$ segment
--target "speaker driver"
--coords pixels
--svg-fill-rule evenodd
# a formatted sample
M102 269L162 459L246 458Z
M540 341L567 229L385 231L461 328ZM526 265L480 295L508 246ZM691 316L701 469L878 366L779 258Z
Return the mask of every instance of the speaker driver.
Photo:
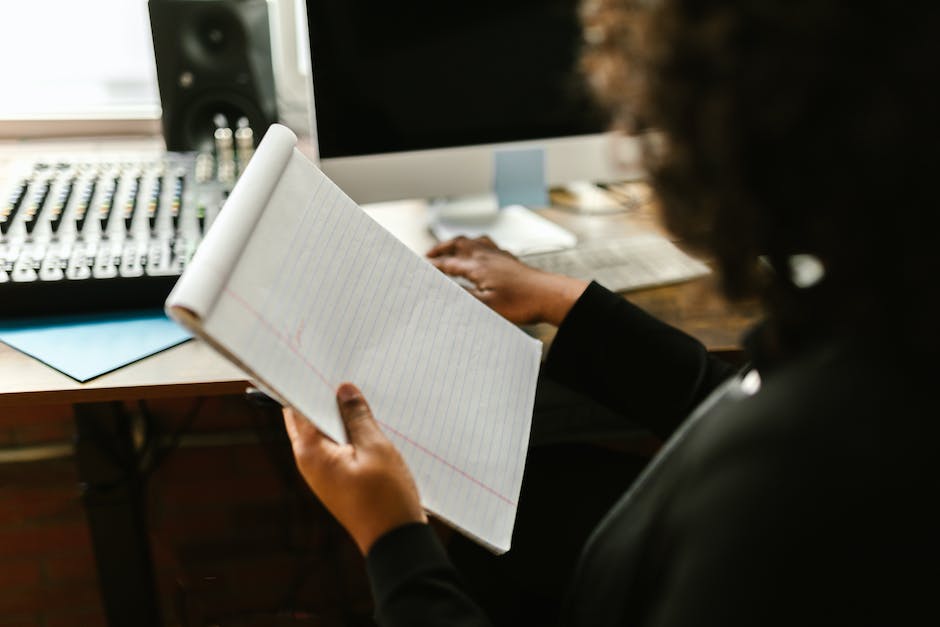
M167 149L175 151L201 150L210 144L215 127L214 120L221 113L232 125L246 117L257 141L277 118L276 96L271 58L271 43L266 0L149 0L149 6L159 89L163 112L162 125Z

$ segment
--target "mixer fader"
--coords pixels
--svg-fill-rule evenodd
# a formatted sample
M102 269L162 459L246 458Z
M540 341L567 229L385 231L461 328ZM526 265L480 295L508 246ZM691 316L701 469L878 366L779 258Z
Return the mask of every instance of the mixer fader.
M212 152L141 155L91 155L87 158L26 162L13 165L13 180L0 202L0 317L160 307L221 207L235 180L232 164L218 164Z

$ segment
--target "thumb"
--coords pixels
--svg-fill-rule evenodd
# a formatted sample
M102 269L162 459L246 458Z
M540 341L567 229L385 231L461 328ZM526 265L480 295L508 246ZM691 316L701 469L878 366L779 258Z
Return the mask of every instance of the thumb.
M368 404L357 387L350 383L342 383L337 390L336 396L339 410L343 420L350 443L355 447L367 445L383 437Z

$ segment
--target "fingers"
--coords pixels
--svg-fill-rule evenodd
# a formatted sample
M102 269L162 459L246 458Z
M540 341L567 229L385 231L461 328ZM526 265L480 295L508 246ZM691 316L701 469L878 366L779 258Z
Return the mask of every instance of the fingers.
M476 239L477 242L486 247L494 249L499 249L498 245L488 236L485 235L477 238Z
M471 240L462 235L456 238L437 244L428 251L427 256L431 258L447 255L455 255L467 250Z
M459 236L453 239L439 243L430 249L426 254L427 257L432 258L448 255L464 255L468 254L474 250L482 248L500 251L501 250L493 240L486 235L471 239L464 236Z
M349 383L339 385L336 396L339 409L350 443L354 447L367 446L385 438L379 428L366 401L357 387ZM315 425L305 417L291 408L287 407L282 410L286 429L296 456L314 459L326 459L334 455L339 446L317 429Z
M296 415L292 409L288 407L283 407L282 413L285 424L285 428L291 442L299 441L302 439L299 434L298 426L296 423Z
M355 447L366 446L384 438L373 416L368 404L357 387L350 383L344 383L339 386L336 394L338 406L345 425L350 444Z
M461 257L445 256L431 259L433 265L446 274L454 276L458 276L473 280L477 276L476 271L479 265L475 260Z
M289 407L284 407L282 410L286 429L291 441L298 441L303 442L313 435L311 432L316 430L312 423L296 411Z
M426 254L427 258L434 258L443 255L453 255L456 247L455 240L449 240L447 241L441 242L432 247Z
M286 406L282 411L285 423L285 427L295 453L299 457L307 457L308 452L313 459L322 459L332 453L332 449L336 448L337 444L320 432L315 425L300 413Z

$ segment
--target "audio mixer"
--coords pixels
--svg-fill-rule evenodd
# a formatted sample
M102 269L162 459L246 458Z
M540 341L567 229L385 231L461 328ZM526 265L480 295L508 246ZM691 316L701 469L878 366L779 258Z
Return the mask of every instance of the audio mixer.
M0 201L0 318L162 307L165 299L213 221L236 180L236 160L219 159L212 152L166 153L145 155L92 155L59 160L21 162L12 166L12 183Z

